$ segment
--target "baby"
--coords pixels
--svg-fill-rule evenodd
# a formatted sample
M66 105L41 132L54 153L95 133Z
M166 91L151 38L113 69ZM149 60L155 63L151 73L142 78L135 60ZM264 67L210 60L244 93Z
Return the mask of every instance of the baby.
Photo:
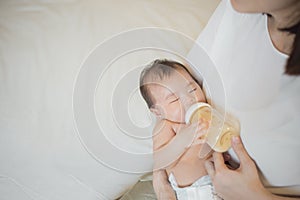
M197 102L206 102L205 96L201 88L195 79L183 64L169 60L156 60L142 71L140 79L140 91L150 110L158 118L153 133L153 150L155 152L169 145L171 145L172 138L179 134L188 134L188 132L195 132L194 125L185 124L185 113L190 106ZM214 192L211 181L204 167L204 160L199 158L199 153L203 144L196 142L189 146L181 156L166 166L160 167L159 170L166 170L171 185L175 192L178 199L203 199L207 200L212 199L220 199ZM154 153L154 163L157 161Z

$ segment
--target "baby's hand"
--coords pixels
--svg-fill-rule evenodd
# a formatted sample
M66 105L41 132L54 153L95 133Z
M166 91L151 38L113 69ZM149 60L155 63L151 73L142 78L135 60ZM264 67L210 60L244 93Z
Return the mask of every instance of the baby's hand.
M197 123L193 123L197 126L196 128L195 137L193 141L192 146L205 143L205 135L207 132L209 126L209 122L204 120L201 120Z
M203 137L207 132L208 126L209 128L209 124L208 122L203 120L200 120L196 123L188 124L181 127L178 133L179 134L193 134L193 140L185 147L188 148L191 146L204 143L205 141L204 137Z

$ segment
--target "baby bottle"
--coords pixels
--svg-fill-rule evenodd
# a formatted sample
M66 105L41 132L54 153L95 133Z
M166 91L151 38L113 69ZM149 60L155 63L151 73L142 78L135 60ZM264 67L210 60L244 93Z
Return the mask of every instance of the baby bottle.
M200 102L192 105L187 111L185 117L185 123L192 123L196 122L201 119L209 122L209 127L207 133L203 137L206 143L203 147L202 151L200 153L200 157L202 158L206 156L210 153L212 149L217 152L224 152L228 150L231 146L231 137L239 135L239 126L238 122L237 122L232 119L226 118L216 110L212 108L209 104Z

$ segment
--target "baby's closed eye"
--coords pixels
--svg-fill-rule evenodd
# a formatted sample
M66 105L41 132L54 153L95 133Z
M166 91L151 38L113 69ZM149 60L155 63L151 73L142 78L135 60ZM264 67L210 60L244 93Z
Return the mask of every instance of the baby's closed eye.
M197 90L197 88L195 87L193 88L188 90L189 93L191 93Z
M171 99L169 103L172 104L170 103L174 103L178 101L180 99L178 98L173 98L175 99Z

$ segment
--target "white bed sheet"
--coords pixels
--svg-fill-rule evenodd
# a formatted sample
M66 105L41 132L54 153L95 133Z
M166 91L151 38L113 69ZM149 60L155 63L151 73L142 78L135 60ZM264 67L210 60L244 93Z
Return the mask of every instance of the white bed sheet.
M80 0L48 1L13 0L0 2L0 160L0 200L34 199L38 200L43 199L60 200L73 199L115 199L127 190L142 174L126 173L112 169L102 164L87 152L79 139L73 117L72 102L73 87L81 65L92 49L105 40L115 34L135 28L148 27L158 27L171 29L181 32L194 39L198 36L204 26L220 0L166 0L162 1L136 0L118 0L112 1ZM136 59L131 56L126 60L120 60L119 64L130 67L132 63L139 64L145 63L144 59ZM136 144L135 149L142 152L151 150L151 143L147 141L140 144ZM148 60L155 58L156 54L146 53L142 57L149 55ZM110 91L101 90L101 94L105 94ZM104 116L100 108L99 115ZM132 118L140 118L138 114ZM140 104L135 107L139 110ZM187 52L189 47L185 46Z

